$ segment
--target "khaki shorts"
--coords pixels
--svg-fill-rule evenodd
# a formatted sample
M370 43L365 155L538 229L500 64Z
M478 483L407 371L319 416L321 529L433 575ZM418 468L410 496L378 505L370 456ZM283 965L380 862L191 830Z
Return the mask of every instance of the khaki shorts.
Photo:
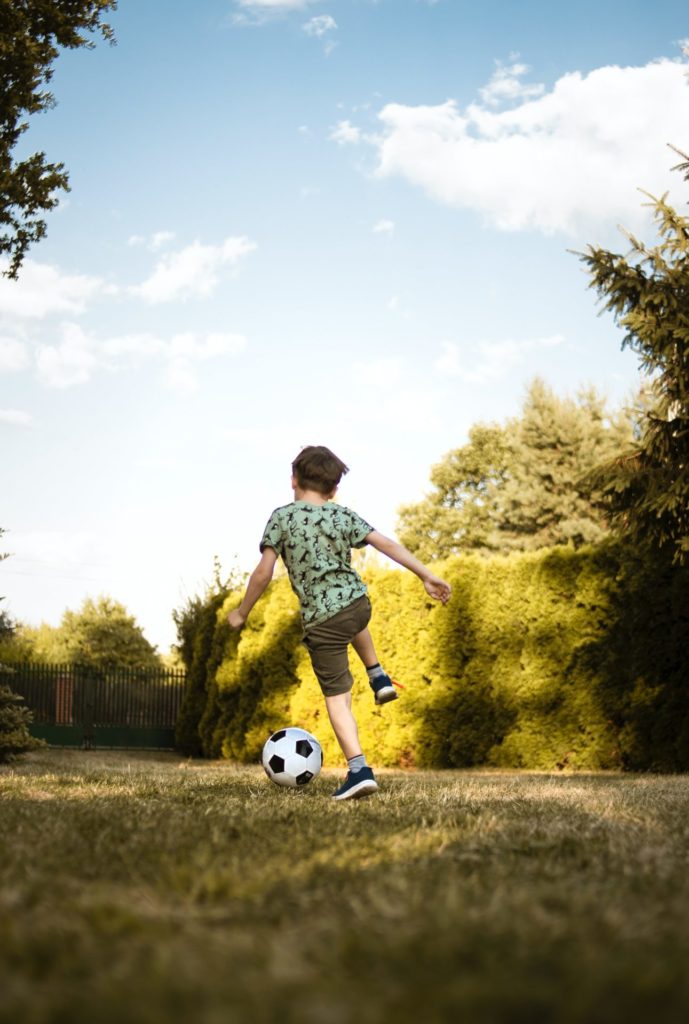
M348 647L354 637L367 626L371 616L371 605L367 595L363 595L350 605L324 622L320 623L306 631L303 641L309 652L314 671L325 696L334 696L351 691L353 680L349 667Z

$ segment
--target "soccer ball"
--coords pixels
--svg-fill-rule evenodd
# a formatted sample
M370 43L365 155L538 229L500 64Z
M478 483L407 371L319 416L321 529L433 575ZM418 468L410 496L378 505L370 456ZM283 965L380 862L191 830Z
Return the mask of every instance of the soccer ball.
M290 787L301 787L309 783L320 771L323 760L322 750L315 737L301 728L291 727L276 731L265 743L262 754L262 764L269 778L278 785Z

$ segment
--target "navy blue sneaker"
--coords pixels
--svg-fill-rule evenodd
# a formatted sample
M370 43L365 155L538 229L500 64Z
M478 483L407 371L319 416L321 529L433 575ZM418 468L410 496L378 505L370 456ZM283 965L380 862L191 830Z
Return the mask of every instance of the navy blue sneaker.
M332 798L336 800L342 800L352 798L357 798L372 794L377 791L378 786L371 768L367 766L355 772L349 771L345 780L341 787L334 793Z
M369 683L374 693L376 705L381 705L397 699L398 695L392 680L386 675L380 675Z

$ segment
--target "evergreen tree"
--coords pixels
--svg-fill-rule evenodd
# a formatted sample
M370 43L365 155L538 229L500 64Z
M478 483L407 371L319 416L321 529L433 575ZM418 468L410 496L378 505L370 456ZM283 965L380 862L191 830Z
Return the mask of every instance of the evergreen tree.
M31 714L27 708L21 705L22 698L15 694L6 683L0 681L0 762L11 760L17 755L44 745L43 741L38 740L31 736L28 729L31 719Z
M631 423L625 415L608 416L603 398L592 389L582 391L576 399L558 397L541 380L536 379L529 388L521 417L512 423L508 440L509 470L501 490L494 545L500 550L529 550L571 542L575 548L602 540L607 530L600 494L587 481L586 477L597 464L618 454L630 443L632 435Z
M435 490L419 503L401 508L398 530L401 541L424 561L468 550L504 552L570 543L576 547L602 539L606 531L601 496L587 476L597 464L622 452L632 441L632 420L626 412L608 414L603 398L591 389L581 392L576 399L558 397L538 378L530 386L520 415L502 426L478 424L471 429L467 446L451 451L433 468L431 477Z
M591 245L581 257L591 274L591 285L625 331L622 346L639 353L641 368L650 375L650 405L642 419L640 438L622 455L604 465L595 476L595 482L604 492L613 524L636 544L667 552L679 563L689 562L689 218L682 216L668 204L666 195L660 198L649 196L659 236L658 244L650 249L630 234L631 250L625 257ZM689 182L689 158L682 154L685 161L677 167Z
M10 260L7 275L15 279L29 245L45 236L46 225L40 214L55 207L58 201L57 192L68 190L68 176L62 163L48 163L42 151L18 161L14 160L13 153L22 135L29 128L26 118L54 105L54 98L45 87L53 75L52 66L61 48L74 49L93 45L86 34L99 30L106 39L112 40L112 31L102 20L103 13L116 7L116 0L0 0L0 197L0 254L7 254Z

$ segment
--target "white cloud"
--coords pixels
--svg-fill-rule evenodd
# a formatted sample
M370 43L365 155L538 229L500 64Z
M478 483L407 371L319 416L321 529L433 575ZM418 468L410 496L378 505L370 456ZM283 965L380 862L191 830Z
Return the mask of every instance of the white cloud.
M324 36L329 32L336 30L338 26L334 18L329 15L320 15L312 18L302 26L304 32L311 36L320 38Z
M0 337L0 372L11 372L24 369L28 365L29 359L27 346L22 342L10 337Z
M144 360L164 353L167 347L166 343L161 339L149 333L141 333L110 337L100 344L99 349L105 356L109 357L108 362L110 366L117 367L124 365L138 366Z
M639 186L660 193L679 184L669 169L673 162L665 143L688 146L689 91L685 63L664 59L639 67L601 67L584 76L578 72L563 75L549 92L527 99L519 80L525 68L519 64L498 71L484 91L484 101L461 109L453 99L435 106L386 105L379 114L385 132L376 137L362 136L377 148L377 174L381 177L401 175L442 203L483 213L489 222L503 230L536 229L546 233L558 231L577 236L602 226L607 229L621 221L634 230L647 222L647 214L640 210ZM342 130L331 135L339 142L361 141L361 131L347 122L341 122ZM494 109L499 100L519 101L505 110Z
M329 15L320 15L310 19L310 20L302 25L303 31L309 35L323 41L323 52L327 56L336 48L337 43L329 34L335 32L338 27L334 18Z
M264 12L275 13L302 10L320 0L236 0L237 6L252 12Z
M138 368L147 363L155 362L162 363L164 378L167 382L187 390L199 386L193 369L196 364L212 359L237 355L246 348L247 340L243 335L217 332L210 332L202 336L191 333L174 335L169 341L148 333L115 336L101 340L86 333L78 324L66 323L61 326L61 340L55 344L40 346L37 351L37 363L39 378L47 387L66 388L85 383L97 370L113 372Z
M394 233L395 226L395 222L389 219L381 219L372 228L373 233L390 235Z
M526 100L542 95L546 87L542 84L525 85L519 79L530 70L528 65L516 62L506 66L498 61L496 69L488 85L479 90L482 100L493 107L505 101Z
M521 340L505 339L493 342L482 341L472 350L470 359L465 358L456 343L446 341L442 343L443 354L436 361L434 365L437 370L449 376L455 377L466 383L481 384L505 377L514 367L523 363L528 355L536 351L558 347L564 342L564 337L559 334L542 338Z
M149 303L154 304L197 296L206 296L212 293L219 282L219 271L224 266L235 267L243 257L256 248L256 244L245 237L228 237L220 246L204 245L197 241L182 249L162 256L149 278L140 285L130 289Z
M259 26L276 17L284 16L294 12L302 11L322 0L235 0L235 13L232 19L233 23L238 26Z
M9 425L22 426L28 425L33 421L33 417L29 414L23 411L14 409L0 409L0 423L4 423Z
M361 130L348 120L342 120L330 131L329 139L338 143L338 145L359 144L362 140L363 136Z
M17 281L0 276L0 313L20 318L41 319L52 313L75 314L83 312L89 299L104 291L104 282L99 278L87 275L75 275L65 274L56 267L26 259ZM0 264L0 273L7 268L7 262Z
M158 251L175 239L175 233L171 231L160 231L154 233L150 236L132 235L128 238L128 246L143 246L152 251Z
M198 362L225 355L236 355L245 349L247 342L244 336L235 334L211 333L199 340L193 333L175 335L170 342L168 353L169 359L165 373L165 380L168 386L176 390L189 393L199 389L199 383L194 364Z
M71 323L62 324L60 343L53 345L40 345L37 351L37 365L39 377L43 383L50 387L62 389L86 382L98 365L98 360L93 342L78 324Z

